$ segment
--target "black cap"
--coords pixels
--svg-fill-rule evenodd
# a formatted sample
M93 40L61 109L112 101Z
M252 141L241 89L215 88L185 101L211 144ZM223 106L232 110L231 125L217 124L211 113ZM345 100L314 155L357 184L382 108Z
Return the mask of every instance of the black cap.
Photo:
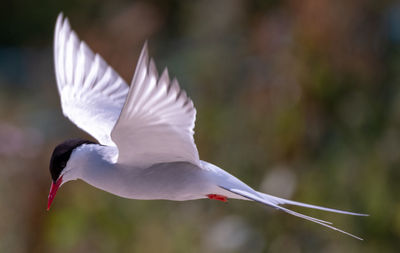
M71 139L64 142L60 144L55 148L51 157L50 164L50 173L53 181L56 181L65 167L66 167L68 161L73 150L83 144L95 144L97 143L91 141L78 138L74 139Z

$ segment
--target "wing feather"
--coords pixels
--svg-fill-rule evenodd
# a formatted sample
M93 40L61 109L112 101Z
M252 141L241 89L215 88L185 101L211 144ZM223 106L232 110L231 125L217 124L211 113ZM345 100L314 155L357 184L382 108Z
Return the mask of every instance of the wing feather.
M101 56L92 52L85 42L81 41L76 34L71 28L68 19L63 17L61 13L57 20L54 41L54 53L55 69L57 84L61 100L63 114L75 124L98 140L103 145L115 145L111 139L111 132L118 118L124 104L128 91L128 86L122 78L103 60Z
M178 82L175 78L171 81L167 69L165 69L159 78L153 59L149 59L147 43L143 47L128 95L120 116L111 134L113 140L116 144L119 150L118 163L127 164L134 164L137 166L148 166L157 163L165 162L186 161L199 166L199 159L198 152L193 137L196 112L193 103L183 90L179 86Z

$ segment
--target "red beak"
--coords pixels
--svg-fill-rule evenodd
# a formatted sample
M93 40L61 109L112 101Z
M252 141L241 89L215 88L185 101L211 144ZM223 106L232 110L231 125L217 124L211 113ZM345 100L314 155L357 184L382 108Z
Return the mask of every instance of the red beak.
M60 176L54 184L54 181L52 182L48 199L47 211L49 211L51 205L56 195L57 191L60 186L62 182L62 175L61 178Z

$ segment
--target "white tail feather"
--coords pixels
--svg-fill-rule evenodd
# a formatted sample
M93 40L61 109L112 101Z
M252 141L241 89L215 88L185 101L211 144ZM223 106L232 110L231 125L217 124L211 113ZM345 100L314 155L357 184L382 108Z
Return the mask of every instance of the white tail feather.
M263 204L285 212L290 214L310 221L347 235L359 240L364 240L359 237L342 230L330 225L333 223L326 221L322 220L298 213L289 209L279 206L281 204L287 204L299 206L321 210L326 211L345 214L363 216L368 216L365 214L361 214L349 212L333 209L312 205L302 203L294 201L291 201L266 194L257 192L252 193L252 192L245 191L238 189L229 188L221 186L221 188L238 195L243 197Z
M351 212L335 209L318 206L290 200L285 199L277 197L267 194L259 192L256 192L260 195L266 200L278 205L286 205L284 204L291 205L300 206L302 207L320 210L324 211L337 213L349 215L360 216L369 216L368 214L364 214Z

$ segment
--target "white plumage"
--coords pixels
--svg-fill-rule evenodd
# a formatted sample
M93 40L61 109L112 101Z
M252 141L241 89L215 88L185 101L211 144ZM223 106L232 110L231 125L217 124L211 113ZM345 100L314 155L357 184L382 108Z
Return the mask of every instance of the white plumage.
M200 160L193 137L196 111L192 101L180 87L176 78L171 80L166 68L159 77L153 58L149 58L147 43L143 47L130 88L119 76L98 54L94 54L85 43L79 40L75 32L71 30L69 22L60 14L57 20L54 43L54 51L55 69L63 113L67 117L79 127L97 139L101 145L79 140L65 143L56 148L52 160L52 168L53 183L49 197L49 207L59 186L70 180L81 179L94 186L119 196L134 199L161 199L180 200L199 199L208 197L222 200L226 197L256 201L261 203L341 232L356 238L360 238L331 226L331 223L298 213L281 206L287 204L345 214L363 216L365 215L296 202L276 197L256 191L235 177L213 164ZM62 163L60 159L68 159L64 167L57 165Z
M111 132L119 116L126 99L129 88L123 79L104 61L100 55L94 54L84 42L79 40L75 32L71 30L69 22L60 14L57 19L54 42L54 58L57 83L64 115L79 127L91 135L104 145L111 145L115 146L111 139Z

